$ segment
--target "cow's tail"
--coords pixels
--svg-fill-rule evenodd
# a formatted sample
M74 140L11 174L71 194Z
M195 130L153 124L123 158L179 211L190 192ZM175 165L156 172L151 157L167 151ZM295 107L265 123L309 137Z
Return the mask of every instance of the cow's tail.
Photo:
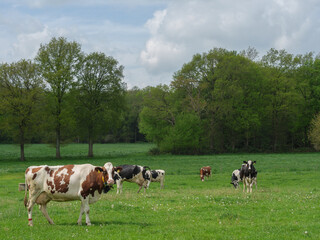
M27 207L28 199L27 194L28 190L27 181L27 177L25 174L25 192L24 203L25 207Z

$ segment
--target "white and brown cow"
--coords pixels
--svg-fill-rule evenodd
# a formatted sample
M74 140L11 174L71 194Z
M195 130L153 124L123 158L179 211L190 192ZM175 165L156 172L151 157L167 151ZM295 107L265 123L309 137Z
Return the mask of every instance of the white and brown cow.
M165 175L165 171L163 170L157 169L159 170L147 170L146 174L150 177L151 181L148 182L147 188L149 188L150 182L160 182L160 189L163 189L164 187L164 181Z
M123 183L124 181L138 184L140 186L138 192L138 194L143 186L144 188L144 192L146 192L146 189L151 180L149 175L146 174L147 169L151 169L150 168L146 166L132 165L119 165L121 166L117 166L122 169L121 171L117 171L114 178L116 182L117 186L117 194L122 193Z
M207 179L212 175L211 168L210 166L205 166L207 167L202 167L200 170L200 175L201 181L204 181L204 177L207 177Z
M121 168L114 168L112 163L108 162L102 167L94 166L90 164L76 165L50 166L45 165L28 167L25 172L25 185L26 183L24 203L28 211L29 226L33 226L32 215L32 210L35 203L39 204L41 211L50 224L54 224L47 212L46 208L48 201L56 201L61 202L77 200L81 200L81 206L80 215L78 220L78 224L81 225L83 212L86 216L86 224L91 225L89 217L89 205L99 200L103 191L107 192L114 183L113 177L116 170L121 170ZM29 189L29 200L27 197L27 189Z
M243 163L242 166L240 170L240 178L242 179L243 183L243 192L245 192L245 188L247 188L247 193L252 192L252 188L253 184L255 184L257 189L257 172L254 166L254 165L256 162L257 161L253 161L249 160L250 161L243 161L244 165Z

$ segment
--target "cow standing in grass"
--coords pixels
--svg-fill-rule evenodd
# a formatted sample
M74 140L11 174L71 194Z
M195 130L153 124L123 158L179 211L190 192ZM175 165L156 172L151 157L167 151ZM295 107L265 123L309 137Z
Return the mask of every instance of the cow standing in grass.
M163 170L158 169L160 170L147 170L146 174L149 176L151 181L148 182L147 188L149 188L150 182L160 182L160 189L163 189L164 187L164 185L165 171Z
M211 171L211 167L209 166L205 166L207 167L202 167L200 170L200 175L201 181L204 181L204 178L207 177L207 179L211 176L212 172Z
M257 189L257 172L254 166L254 165L256 162L257 161L253 161L249 160L250 161L243 161L243 163L240 172L240 177L243 181L243 191L244 193L246 187L247 189L247 193L252 192L252 188L253 184L255 184Z
M144 192L146 192L146 189L150 183L151 180L149 175L147 174L146 173L147 169L151 169L150 168L146 166L132 165L122 165L118 166L123 170L117 172L115 176L115 180L117 185L117 194L122 193L123 183L125 181L138 184L140 186L138 192L137 192L138 194L143 186L144 188Z
M25 194L24 203L28 211L29 226L33 226L32 215L32 210L36 202L40 207L41 211L50 224L54 224L48 214L46 207L48 202L53 201L64 202L66 201L81 200L81 206L80 215L78 220L78 224L81 225L83 212L86 216L86 224L91 225L89 217L89 205L99 200L103 191L108 192L114 183L114 172L122 168L114 168L112 163L108 162L102 167L94 166L90 164L76 165L50 166L45 165L28 167L25 172ZM27 197L27 189L29 189L29 200Z
M240 170L242 169L237 169L233 171L232 174L231 180L231 184L233 184L234 188L236 188L237 189L239 185L240 180L241 182L240 174Z

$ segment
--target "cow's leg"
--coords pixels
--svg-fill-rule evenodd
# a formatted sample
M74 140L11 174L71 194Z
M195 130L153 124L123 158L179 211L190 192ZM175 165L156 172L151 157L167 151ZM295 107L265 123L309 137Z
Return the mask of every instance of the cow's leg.
M39 206L39 208L43 214L46 219L47 219L50 224L54 224L54 223L51 218L50 218L46 209L47 204L46 206L46 204L43 204Z
M121 180L117 180L116 182L117 186L117 194L119 194L120 190Z
M28 225L31 226L33 226L32 216L32 212L34 205L36 202L36 200L40 194L41 193L34 193L34 192L31 188L29 191L29 199L27 203L28 217L28 221L29 221Z
M28 224L29 226L33 226L32 215L33 205L34 207L35 201L32 201L32 203L29 199L28 206Z
M160 189L163 189L164 187L164 181L163 177L160 181Z
M82 199L81 202L81 208L79 217L78 222L77 220L78 225L82 225L82 216L84 212L86 216L86 223L89 227L91 224L89 216L90 207L89 206L89 200L88 198L86 199Z
M245 192L246 182L246 178L244 178L243 181L243 192Z
M122 194L123 186L123 182L121 180L120 182L120 194Z
M137 193L139 193L142 188L143 185L140 185L140 187Z
M89 227L91 224L91 222L89 216L90 209L89 204L89 199L85 205L84 210L86 217L86 223Z
M77 220L78 225L82 225L82 216L84 212L84 202L82 199L81 204L80 214L78 220L78 222Z

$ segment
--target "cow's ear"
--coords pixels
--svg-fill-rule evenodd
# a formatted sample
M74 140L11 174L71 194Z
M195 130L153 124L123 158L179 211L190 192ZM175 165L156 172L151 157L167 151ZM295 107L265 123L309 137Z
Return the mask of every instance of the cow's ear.
M243 161L243 163L247 164L247 161Z
M255 161L252 163L255 164L257 162Z
M123 168L121 167L114 167L114 171L120 173L118 172L122 171Z
M103 172L103 168L101 167L95 167L95 171L99 172Z

